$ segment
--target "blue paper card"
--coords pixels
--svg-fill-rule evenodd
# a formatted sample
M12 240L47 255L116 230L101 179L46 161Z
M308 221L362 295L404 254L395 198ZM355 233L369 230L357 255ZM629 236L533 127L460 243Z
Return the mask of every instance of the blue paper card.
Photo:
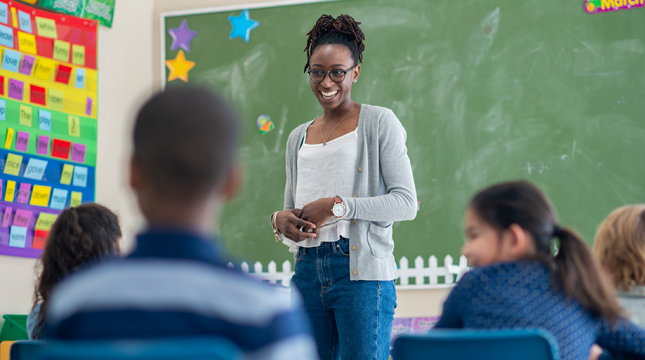
M18 226L11 226L11 228L9 246L16 247L24 248L26 243L27 228L26 227Z
M1 68L7 70L14 72L18 72L19 64L20 66L20 61L22 54L19 52L8 49L5 49Z
M5 3L0 3L0 22L7 24L8 22L8 5Z
M14 44L14 40L13 31L12 29L6 26L2 25L0 25L0 45L11 48L13 48Z
M73 182L73 186L86 187L87 183L87 170L89 170L85 167L79 166L75 166L74 169Z
M6 119L6 101L4 100L0 100L0 120L5 121Z
M67 190L59 189L54 188L53 194L51 200L50 208L55 209L62 210L66 207L65 206L67 200L68 192Z
M39 129L42 130L46 131L51 132L51 112L44 110L39 110Z
M18 12L19 24L20 29L23 31L31 34L32 32L31 18L29 14L19 10Z
M85 69L80 68L76 68L75 76L75 87L81 89L85 88Z
M47 165L47 161L41 160L35 158L31 158L28 163L25 169L23 177L41 181L43 177Z

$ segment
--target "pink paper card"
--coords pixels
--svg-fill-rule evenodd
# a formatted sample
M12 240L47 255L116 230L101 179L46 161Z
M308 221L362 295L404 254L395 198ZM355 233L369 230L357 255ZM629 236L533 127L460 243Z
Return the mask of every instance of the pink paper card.
M2 227L9 227L11 219L12 209L13 208L7 207L5 210L5 211L2 223Z
M38 137L37 150L37 154L42 155L48 155L49 152L50 136L41 135Z
M16 150L24 152L26 152L28 146L30 134L27 132L22 131L18 131L18 133L16 143Z
M31 75L35 60L35 58L31 56L25 54L23 56L19 71L19 73L29 76Z
M93 101L91 97L87 97L85 113L87 116L91 116L92 114L92 109Z
M20 203L28 203L31 188L31 184L25 183L21 183L18 193L17 202Z
M82 144L74 143L72 149L72 161L75 161L80 163L84 163L86 150L86 145Z
M28 227L32 216L32 211L17 209L14 219L13 224L13 226L19 226Z
M13 79L9 79L9 91L8 93L10 98L17 99L15 100L23 101L24 82L17 80Z

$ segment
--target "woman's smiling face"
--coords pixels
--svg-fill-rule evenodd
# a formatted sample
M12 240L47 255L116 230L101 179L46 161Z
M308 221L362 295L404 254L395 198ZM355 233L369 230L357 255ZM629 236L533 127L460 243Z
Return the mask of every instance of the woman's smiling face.
M360 64L352 68L355 64L349 49L342 45L321 45L316 47L311 56L310 61L310 70L321 70L326 72L338 69L345 71L350 70L345 76L344 80L340 83L336 83L330 79L330 75L326 74L322 82L316 83L310 79L311 88L322 107L326 109L335 109L340 105L345 103L351 101L351 91L352 83L357 80L360 72Z

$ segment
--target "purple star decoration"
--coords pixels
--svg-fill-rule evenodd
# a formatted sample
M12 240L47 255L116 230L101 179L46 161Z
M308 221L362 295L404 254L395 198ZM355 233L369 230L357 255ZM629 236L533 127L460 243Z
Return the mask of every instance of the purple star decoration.
M181 48L190 53L190 42L198 33L188 28L187 21L184 19L179 27L180 28L169 29L168 31L173 40L171 46L171 50L175 50Z

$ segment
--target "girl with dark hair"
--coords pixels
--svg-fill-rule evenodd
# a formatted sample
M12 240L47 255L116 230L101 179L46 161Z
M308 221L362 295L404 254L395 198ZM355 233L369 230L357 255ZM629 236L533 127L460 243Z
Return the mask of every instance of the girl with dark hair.
M122 235L117 216L106 207L93 203L89 203L64 210L59 214L50 231L43 252L36 267L38 274L34 294L34 304L27 321L29 339L40 339L44 337L45 322L47 305L52 289L68 274L90 263L118 255L121 250L121 239Z
M623 319L623 311L616 298L608 277L597 263L588 247L574 231L558 224L555 212L541 191L528 182L519 181L498 184L485 189L476 194L469 204L465 216L466 241L462 251L474 269L466 273L447 298L441 318L435 328L542 328L549 331L559 343L560 360L588 359L594 342L614 355L645 359L645 330Z
M414 181L406 146L406 131L390 109L353 102L351 95L352 86L359 80L365 37L357 22L349 15L332 16L322 15L308 34L305 70L309 75L311 89L324 110L321 116L298 127L289 136L286 155L286 185L283 211L275 212L270 218L277 239L282 239L294 254L296 261L293 282L302 295L321 359L387 359L396 298L394 281L397 277L397 268L393 253L392 225L394 221L415 219L417 205Z

